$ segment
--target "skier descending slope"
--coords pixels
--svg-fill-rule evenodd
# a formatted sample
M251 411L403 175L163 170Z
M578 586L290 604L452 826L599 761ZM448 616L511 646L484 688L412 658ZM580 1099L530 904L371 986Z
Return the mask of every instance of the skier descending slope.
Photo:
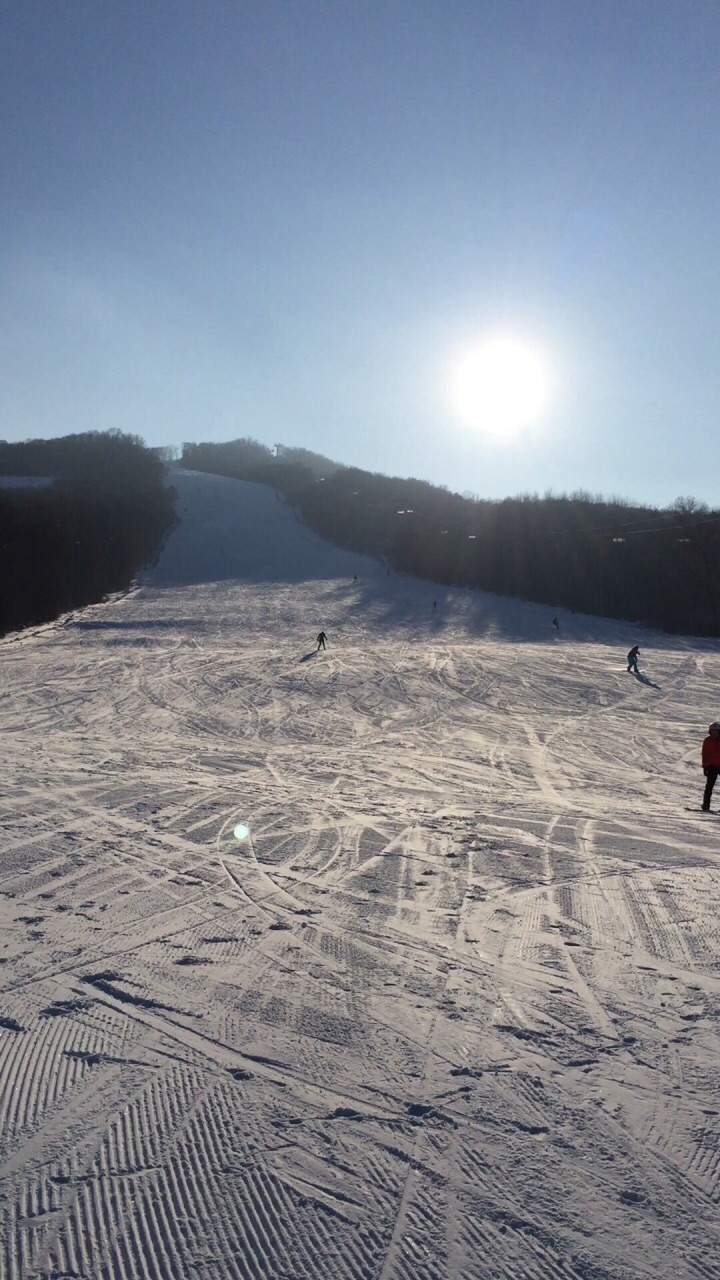
M638 664L639 646L635 645L629 652L627 656L628 666L628 671L634 671L637 675L638 669Z
M706 782L702 805L702 811L710 811L711 796L717 779L720 774L720 723L714 721L709 727L708 735L704 740L702 746L702 764Z

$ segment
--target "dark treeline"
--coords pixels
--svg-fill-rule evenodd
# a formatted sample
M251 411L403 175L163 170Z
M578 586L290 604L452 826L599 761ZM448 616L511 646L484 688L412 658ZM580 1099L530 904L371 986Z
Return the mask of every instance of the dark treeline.
M224 444L185 444L181 463L188 468L268 483L282 492L313 529L344 547L384 558L394 569L450 585L473 585L496 593L588 613L627 619L675 632L720 636L720 514L691 499L680 499L669 509L656 509L581 493L569 496L524 496L497 501L461 496L419 480L394 478L342 466L305 451L277 447L277 456L256 440L240 440Z
M159 453L145 447L138 437L117 432L94 432L53 439L10 443L0 441L0 476L47 477L54 483L42 488L0 488L0 633L53 619L76 607L101 600L106 593L126 588L139 567L154 557L175 520L173 492L164 484L164 463Z

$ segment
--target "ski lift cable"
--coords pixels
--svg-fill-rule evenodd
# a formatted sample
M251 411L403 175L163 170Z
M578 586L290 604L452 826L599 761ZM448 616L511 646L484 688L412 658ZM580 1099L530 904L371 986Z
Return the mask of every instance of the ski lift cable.
M707 525L720 522L720 515L714 515L692 522L694 523L682 522L669 525L670 524L659 525L654 528L646 529L627 530L624 535L626 537L631 537L655 533L660 533L681 530L686 532ZM612 534L600 534L597 536L608 537L612 537Z

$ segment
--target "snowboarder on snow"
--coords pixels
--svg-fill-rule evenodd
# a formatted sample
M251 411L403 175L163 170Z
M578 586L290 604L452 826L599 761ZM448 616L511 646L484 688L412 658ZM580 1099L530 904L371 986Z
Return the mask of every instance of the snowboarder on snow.
M327 638L325 631L321 631L317 637L317 652L321 647L324 651L326 647L325 642Z
M706 781L702 805L702 811L710 812L710 805L713 789L720 773L720 723L714 722L709 726L708 735L704 740L702 746L702 766Z
M638 663L639 647L636 645L632 647L627 656L628 666L628 671L632 671L637 674L638 672Z

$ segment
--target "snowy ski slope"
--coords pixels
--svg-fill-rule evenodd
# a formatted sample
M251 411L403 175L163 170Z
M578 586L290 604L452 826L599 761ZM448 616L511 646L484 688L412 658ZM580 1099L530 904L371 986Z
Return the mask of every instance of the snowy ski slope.
M632 631L629 625L560 613L558 635L549 609L390 575L379 564L323 544L267 488L183 472L175 477L182 521L146 582L125 596L0 643L0 714L3 778L0 878L0 1275L10 1280L80 1277L107 1280L679 1280L720 1280L720 819L685 810L701 801L700 740L720 710L719 645ZM635 639L641 646L641 679L626 673L624 655ZM319 629L328 632L328 652L314 654Z

